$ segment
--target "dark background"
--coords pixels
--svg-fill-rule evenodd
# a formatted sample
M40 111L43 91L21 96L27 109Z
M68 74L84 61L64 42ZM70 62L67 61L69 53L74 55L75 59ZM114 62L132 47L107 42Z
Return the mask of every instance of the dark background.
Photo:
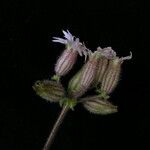
M149 55L148 39L145 34L148 18L147 14L148 9L148 4L134 0L128 1L102 1L98 2L94 1L77 1L73 0L67 1L12 0L0 1L0 38L0 70L2 76L0 80L0 89L1 93L0 104L0 150L41 150L58 114L61 108L56 104L49 104L39 97L35 95L32 86L36 80L49 78L54 73L53 68L57 59L64 47L60 44L56 44L51 42L53 36L62 36L61 29L68 30L74 35L80 38L89 48L93 50L98 46L104 47L108 46L112 46L116 51L119 56L125 56L129 55L129 51L133 51L133 59L124 63L120 81L118 86L111 97L112 102L119 106L119 113L106 116L101 116L93 115L88 112L81 106L77 106L74 112L70 112L66 118L51 149L56 150L63 149L67 150L116 149L130 148L134 149L147 150L150 142L150 131L148 125L149 116L148 112L149 106L146 102L150 99L149 96L150 91L149 84ZM77 70L83 62L81 58L71 73L64 78L65 85L68 80Z

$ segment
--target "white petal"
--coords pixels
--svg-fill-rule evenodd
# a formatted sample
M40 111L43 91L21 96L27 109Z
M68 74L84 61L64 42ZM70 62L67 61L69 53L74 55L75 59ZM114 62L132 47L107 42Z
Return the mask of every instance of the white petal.
M102 52L104 50L99 46L98 48L97 46L97 51Z
M72 36L72 35L69 31L68 29L67 31L70 37L71 42L72 41L74 41L74 36Z
M84 61L88 60L87 59L88 54L84 49L83 53L85 57L85 60Z
M52 38L55 39L51 41L60 43L64 44L67 44L67 40L61 38L55 37Z
M73 48L76 49L81 45L83 45L79 42L79 38L76 38L74 42L72 44Z
M80 56L82 56L82 52L80 48L77 49L77 50Z
M125 57L120 58L121 61L128 60L132 59L132 52L130 50L130 55Z
M67 32L63 30L64 37L70 42L73 42L74 38L70 32L69 33L67 29Z

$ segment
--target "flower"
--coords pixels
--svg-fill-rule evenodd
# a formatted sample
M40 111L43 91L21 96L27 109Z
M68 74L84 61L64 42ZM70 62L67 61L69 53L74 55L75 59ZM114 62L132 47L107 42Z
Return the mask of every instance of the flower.
M87 56L87 52L86 51L87 49L84 44L82 44L79 40L79 38L75 38L67 29L67 33L66 31L63 31L64 36L64 40L63 38L55 37L54 36L52 42L57 42L63 44L65 44L66 48L61 55L57 61L55 67L55 72L57 76L63 76L65 75L71 70L77 59L77 55L79 54L80 56L85 55L85 60Z
M132 53L131 51L129 56L118 58L120 57L114 56L114 58L110 59L109 62L108 66L104 74L101 85L101 92L104 93L110 94L115 88L119 80L119 76L121 71L121 66L124 61L124 60L128 60L132 58Z

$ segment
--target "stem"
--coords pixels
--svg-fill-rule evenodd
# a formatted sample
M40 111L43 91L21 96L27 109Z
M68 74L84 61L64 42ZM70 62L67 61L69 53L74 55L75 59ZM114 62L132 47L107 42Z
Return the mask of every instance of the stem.
M64 106L61 111L57 120L55 123L51 132L43 148L43 150L49 150L52 144L55 137L60 126L63 121L63 120L65 117L69 109L67 106Z

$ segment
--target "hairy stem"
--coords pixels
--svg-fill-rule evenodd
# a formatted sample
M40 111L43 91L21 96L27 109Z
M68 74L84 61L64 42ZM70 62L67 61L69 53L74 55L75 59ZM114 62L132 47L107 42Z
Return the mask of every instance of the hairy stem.
M60 126L63 121L63 119L64 119L66 115L69 110L70 109L66 106L64 106L61 111L57 120L55 123L51 132L43 148L43 150L49 150L52 144L55 137Z

